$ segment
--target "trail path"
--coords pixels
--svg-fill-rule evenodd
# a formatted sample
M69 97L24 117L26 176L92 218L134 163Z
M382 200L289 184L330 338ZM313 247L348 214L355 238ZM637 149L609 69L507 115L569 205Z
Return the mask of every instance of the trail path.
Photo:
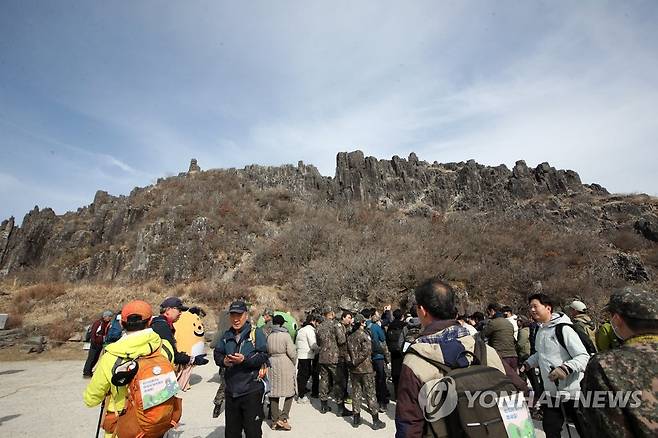
M82 394L88 381L81 378L82 360L36 361L0 362L0 437L92 437L98 421L99 408L87 408L82 401ZM388 413L381 415L387 428L374 432L370 427L370 414L364 413L364 424L355 430L346 419L339 418L334 414L319 415L319 403L314 399L312 404L293 404L290 422L294 430L288 432L274 432L264 423L263 428L263 437L307 438L311 435L315 438L342 436L359 436L359 438L392 437L395 431L394 420L394 404L390 405ZM177 430L168 432L168 438L224 438L224 414L214 420L211 416L213 407L212 402L217 387L215 365L198 366L192 379L193 387L184 394L184 413L182 422ZM544 437L543 432L538 431L537 437ZM572 435L577 436L574 429Z

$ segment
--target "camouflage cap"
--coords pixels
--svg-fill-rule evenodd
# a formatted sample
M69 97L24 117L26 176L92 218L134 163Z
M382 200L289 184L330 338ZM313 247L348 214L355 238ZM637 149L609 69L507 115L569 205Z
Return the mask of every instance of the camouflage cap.
M354 323L356 324L360 324L366 321L366 318L361 314L356 314L354 317Z
M616 291L611 295L610 300L606 307L608 311L614 312L626 317L645 320L658 320L658 295L654 292L635 287L627 287L620 290Z
M325 306L321 308L322 315L325 315L334 311L332 307L330 306Z

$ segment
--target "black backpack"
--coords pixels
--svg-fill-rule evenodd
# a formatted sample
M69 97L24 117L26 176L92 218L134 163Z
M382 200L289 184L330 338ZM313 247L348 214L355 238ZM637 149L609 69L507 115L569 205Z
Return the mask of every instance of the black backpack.
M401 325L395 325L392 329L390 324L388 330L386 334L386 339L389 351L392 353L402 353L405 340L404 334L405 330L405 326Z
M566 347L564 338L563 329L565 326L569 326L575 331L586 350L590 356L596 354L597 350L595 346L586 332L577 324L564 323L560 323L555 326L555 331L556 337L559 343L566 352L571 356L571 354Z
M414 354L439 369L445 377L453 378L458 399L456 408L446 417L434 422L426 422L425 427L431 436L468 437L503 437L508 435L497 404L485 407L477 402L470 408L466 392L474 393L478 391L494 391L499 394L504 393L511 395L517 394L518 391L509 377L496 368L487 366L487 352L486 345L482 339L476 338L474 353L464 352L474 357L471 365L465 368L451 368L445 364L429 359L421 355L412 348L408 349L407 353Z

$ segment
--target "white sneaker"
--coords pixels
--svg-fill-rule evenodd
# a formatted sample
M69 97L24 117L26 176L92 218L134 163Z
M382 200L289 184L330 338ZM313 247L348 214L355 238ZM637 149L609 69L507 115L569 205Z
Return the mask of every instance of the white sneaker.
M304 397L298 397L297 399L297 403L300 404L308 404L310 401L308 397L306 396L302 396Z

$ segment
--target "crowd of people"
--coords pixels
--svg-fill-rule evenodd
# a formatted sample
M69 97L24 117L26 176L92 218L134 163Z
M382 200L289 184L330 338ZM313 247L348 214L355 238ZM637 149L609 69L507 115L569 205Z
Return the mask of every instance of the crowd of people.
M361 412L368 411L374 431L387 427L380 417L395 400L395 436L401 438L431 436L442 437L465 436L476 428L487 428L488 433L504 432L504 425L457 418L465 415L459 406L442 418L427 417L427 383L450 375L459 381L465 369L482 378L474 389L505 388L525 395L548 438L559 437L567 422L574 424L580 436L657 436L658 427L658 298L655 293L630 287L613 293L606 308L610 319L596 325L582 300L573 300L561 311L549 295L538 292L527 297L527 312L515 313L513 308L494 303L470 315L458 315L454 291L449 284L434 278L415 288L413 305L408 309L375 308L353 309L325 307L305 312L302 328L290 327L282 315L267 308L261 315L251 314L247 302L236 301L218 315L218 333L211 346L221 381L214 402L214 418L225 410L225 437L262 437L262 422L268 420L272 430L290 431L293 427L293 403L308 404L312 398L319 399L318 413L348 417L356 429L362 424ZM126 412L129 390L117 384L116 368L129 359L158 353L179 367L207 364L205 355L190 356L177 351L172 327L180 312L187 309L178 297L169 297L162 303L159 316L152 318L148 304L134 301L123 307L119 319L126 333L119 341L107 345L85 394L86 405L95 406L110 393L104 429L108 432ZM579 394L589 391L642 391L639 406L611 406L592 409L578 405ZM107 311L92 328L102 333L113 314ZM178 422L180 406L172 406L169 427ZM96 348L85 365L84 376L89 375L96 355ZM474 409L468 415L479 416L481 411Z

